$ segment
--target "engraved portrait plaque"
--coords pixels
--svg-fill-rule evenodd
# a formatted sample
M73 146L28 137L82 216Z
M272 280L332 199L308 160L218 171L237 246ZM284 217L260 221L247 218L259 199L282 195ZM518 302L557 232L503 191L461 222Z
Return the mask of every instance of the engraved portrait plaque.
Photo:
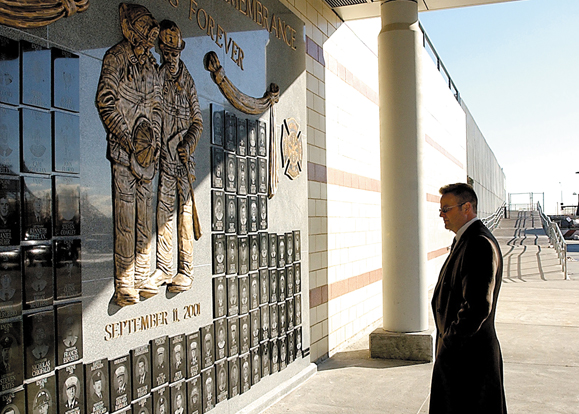
M256 309L259 305L260 283L259 276L260 275L256 272L249 274L250 278L250 309Z
M300 358L302 355L302 329L303 328L299 327L295 329L295 340L296 358Z
M149 394L151 387L151 370L150 363L151 359L150 346L151 345L147 344L131 350L130 354L131 356L133 395L133 399L139 399Z
M58 172L73 173L80 174L80 140L79 115L55 111L53 114L53 145L54 171Z
M104 358L85 365L85 377L86 403L87 414L104 414L109 412L110 405L109 394L109 385L108 360Z
M295 285L294 278L294 266L292 265L287 265L286 268L286 286L287 296L289 297L294 295L294 289Z
M251 387L251 369L250 365L251 361L250 353L245 354L240 356L241 374L241 389L240 393L242 394L249 391Z
M289 331L287 336L288 340L288 363L291 363L295 361L295 331L291 330L292 331Z
M162 413L169 413L170 407L170 391L167 386L163 386L153 391L152 396L153 409L155 414Z
M239 319L236 317L232 317L227 320L228 332L228 356L232 357L239 354Z
M280 268L282 269L278 269L278 300L283 302L286 298L286 290L287 286L286 281L286 277L285 268Z
M213 146L211 148L211 157L212 179L212 188L223 189L224 185L224 154L223 149Z
M25 370L27 379L32 378L52 372L55 366L55 352L54 348L55 338L55 327L54 312L52 310L29 314L24 316L24 343L26 359Z
M267 341L260 344L261 351L262 369L262 377L266 377L266 376L270 375L270 366L271 362L270 357L270 350L269 341Z
M261 361L260 348L259 346L254 349L251 350L252 366L252 385L256 384L260 381L261 377Z
M129 406L131 403L132 398L131 379L131 371L129 355L125 355L109 361L110 383L111 387L110 392L111 400L110 405L113 412Z
M273 233L269 235L269 267L277 267L277 249L278 251L277 242L277 235Z
M267 155L267 134L266 130L267 126L265 122L261 121L258 121L258 156L262 157L266 157Z
M4 107L0 107L0 174L18 174L20 170L20 150L19 146L20 128L20 116L18 110ZM0 80L7 75L0 72ZM1 80L0 82L0 95L2 90ZM2 52L0 52L1 57Z
M277 266L279 268L284 268L286 263L286 244L285 235L283 234L279 234L277 238L278 243Z
M23 329L21 320L0 323L0 346L1 350L0 371L0 393L17 387L23 384L24 377L23 373L24 369L23 346Z
M267 200L267 196L265 195L261 195L261 193L258 197L258 205L259 211L258 226L259 230L267 230L268 226Z
M49 413L51 414L57 412L57 400L56 379L54 374L29 382L26 386L27 413L29 412L35 414Z
M237 233L237 196L230 194L225 194L226 211L225 228L225 233Z
M249 302L249 276L238 276L239 286L239 295L240 299L239 308L239 313L244 314L248 312L250 303Z
M215 364L216 371L217 391L217 396L216 400L217 404L218 404L228 399L228 364L226 358L225 360L220 361Z
M79 112L79 102L80 98L79 87L79 56L67 51L56 48L52 48L52 55L53 92L53 106L59 108L75 112Z
M269 289L270 288L269 273L268 269L259 269L260 291L260 299L259 304L267 304L270 298Z
M152 384L153 388L166 384L169 380L169 341L167 336L163 336L151 340L152 368Z
M212 234L213 244L213 274L220 274L225 273L225 260L226 240L224 234Z
M280 371L286 368L287 366L287 338L284 334L284 336L280 337L278 341L280 352L279 350Z
M248 119L247 122L248 147L248 155L253 157L257 156L257 121L253 119Z
M201 399L201 376L197 376L187 381L188 407L188 414L202 414Z
M278 300L278 290L277 269L270 269L269 271L270 287L270 302L275 304Z
M214 308L214 318L219 318L225 316L227 313L227 307L226 280L225 276L213 277L213 286Z
M250 232L257 232L258 230L258 204L257 197L253 196L249 196L248 198L249 210L249 222ZM265 230L268 227L266 226Z
M277 338L273 338L269 343L270 347L271 362L270 369L271 373L277 373L279 370L279 350Z
M247 139L247 119L237 118L237 155L244 157L247 155L247 148L248 144Z
M187 347L188 351L187 358L187 372L188 378L194 377L200 374L200 354L201 350L200 341L200 336L199 331L187 335Z
M185 381L180 381L170 386L171 410L170 412L176 414L186 414L187 412L186 384Z
M22 159L21 172L40 173L47 174L51 172L52 166L51 126L51 118L50 113L26 108L21 108L22 125L21 129L22 135Z
M28 177L23 177L23 212L23 240L49 240L52 236L52 222L51 218L52 214L52 195L51 182L50 178Z
M152 414L153 412L152 395L148 395L132 403L132 414Z
M51 101L51 50L38 45L25 41L20 41L22 72L22 103L28 105L50 109Z
M294 326L294 299L293 297L289 297L286 301L287 326L288 330L293 330Z
M22 284L21 261L20 248L2 248L0 251L0 318L3 319L14 317L22 314Z
M261 322L260 313L258 309L250 311L251 334L250 343L250 347L253 348L259 345L260 334L261 328Z
M239 254L239 263L238 272L240 275L247 274L249 270L249 244L248 237L247 236L238 238Z
M301 243L300 230L294 230L293 232L294 246L294 260L296 261L300 261L301 259Z
M225 140L224 147L226 151L236 152L237 148L237 125L236 118L235 114L231 113L232 112L225 111Z
M170 374L171 382L176 382L181 380L185 378L186 372L186 336L183 334L180 334L170 337L169 343L171 351Z
M301 292L301 264L300 262L296 262L295 264L294 262L294 269L295 289L295 293L297 293Z
M258 158L258 192L261 194L266 194L267 192L268 175L267 170L267 160L263 158Z
M13 391L0 395L0 413L5 414L22 414L26 413L25 406L25 391L26 390L22 389L17 391Z
M270 334L272 338L278 337L279 331L278 304L274 303L269 305L270 317Z
M237 191L238 195L247 195L248 189L248 176L247 159L243 157L237 157Z
M80 177L58 176L54 176L55 196L55 209L54 236L75 236L80 235Z
M211 105L211 111L212 115L211 122L211 141L213 145L223 146L224 133L225 121L225 115L223 107L222 107L213 103Z
M278 305L279 327L280 335L284 335L286 333L287 329L286 309L286 305L285 301L279 302Z
M13 105L18 105L20 102L20 53L18 41L13 40L2 36L0 36L0 102L1 102Z
M259 233L260 252L259 267L262 268L267 267L268 265L269 250L268 249L268 234L263 232Z
M233 316L238 314L239 310L239 304L238 295L239 289L237 276L227 277L228 305L228 316Z
M225 191L230 192L237 192L237 158L235 154L229 153L225 153L225 166L226 170L225 181Z
M215 388L215 367L211 365L211 367L201 372L201 376L203 385L203 412L205 413L209 411L214 408L216 403Z
M214 335L214 325L210 324L201 328L202 357L202 363L203 370L212 366L215 360Z
M248 233L248 227L249 229L248 220L248 202L247 198L243 197L237 197L238 211L238 222L237 226L238 230L238 234L244 235Z
M212 231L224 231L225 223L225 199L223 191L213 190L212 193Z
M239 357L235 357L228 360L229 370L229 398L232 398L240 394L240 378L239 361Z
M292 264L294 259L294 249L293 232L289 232L285 234L286 240L286 264Z
M58 240L54 241L54 257L56 297L57 300L78 297L82 295L81 274L81 239L68 239L66 240Z
M85 394L84 390L83 363L77 363L57 370L59 413L68 414L76 414L84 411L84 398Z
M295 305L294 311L295 325L297 326L301 325L302 321L301 308L301 294L294 295L295 301L294 307Z
M238 240L237 236L233 235L229 235L225 237L227 241L226 266L226 274L236 274L238 267Z
M240 348L240 354L243 354L249 352L250 344L250 322L249 313L244 315L240 316L239 320L240 332L240 342L239 340Z
M247 161L248 166L249 174L248 193L253 195L257 194L259 182L258 184L258 167L256 158L248 158Z
M49 245L31 245L21 247L24 260L24 309L34 309L51 305L53 301L54 294L53 289L54 285L53 281L52 260L52 247Z
M56 307L57 335L57 361L58 365L62 365L81 360L83 356L82 315L82 302L75 302L64 305L60 305Z
M261 318L261 341L268 340L270 337L270 327L269 320L270 314L268 305L263 305L265 306L260 306L259 310Z
M259 266L259 237L256 233L249 236L249 250L250 248L249 257L249 270L252 271L258 270Z

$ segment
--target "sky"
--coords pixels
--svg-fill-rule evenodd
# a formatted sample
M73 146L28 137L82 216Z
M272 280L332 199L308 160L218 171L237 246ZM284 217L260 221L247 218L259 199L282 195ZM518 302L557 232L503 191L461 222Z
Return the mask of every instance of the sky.
M522 0L510 2L448 10L421 12L419 18L425 30L506 175L508 193L544 193L546 213L557 214L559 202L577 205L579 188L579 119L579 0ZM526 202L528 196L517 196L515 202ZM543 197L535 195L535 202Z

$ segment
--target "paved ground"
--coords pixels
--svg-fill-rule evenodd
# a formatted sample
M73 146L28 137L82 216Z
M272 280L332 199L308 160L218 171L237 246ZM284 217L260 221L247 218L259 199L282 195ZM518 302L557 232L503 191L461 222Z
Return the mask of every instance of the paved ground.
M505 265L504 279L497 312L497 329L504 356L506 397L510 414L579 414L579 244L570 244L568 250L568 273L570 280L565 280L553 249L549 247L537 216L527 215L502 221L495 234L501 244ZM364 337L346 349L320 364L317 373L297 389L266 410L265 414L296 413L313 413L422 414L427 413L432 364L417 364L400 361L369 359L368 338Z

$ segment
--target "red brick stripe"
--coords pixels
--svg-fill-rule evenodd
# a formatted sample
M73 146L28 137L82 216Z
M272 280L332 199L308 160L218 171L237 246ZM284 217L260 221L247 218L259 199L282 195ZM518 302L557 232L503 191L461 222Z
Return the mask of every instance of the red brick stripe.
M322 304L326 303L330 300L336 299L344 295L358 290L378 281L382 280L382 269L378 269L348 278L328 285L324 285L310 290L310 308L313 308Z

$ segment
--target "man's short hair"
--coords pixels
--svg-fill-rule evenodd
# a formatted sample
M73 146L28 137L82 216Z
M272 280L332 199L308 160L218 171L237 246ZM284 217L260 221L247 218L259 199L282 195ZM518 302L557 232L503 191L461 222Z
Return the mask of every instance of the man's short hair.
M456 183L450 184L444 186L439 189L439 192L441 195L450 194L454 195L459 203L463 203L470 202L474 213L477 214L477 209L478 199L476 194L472 186L466 183Z

